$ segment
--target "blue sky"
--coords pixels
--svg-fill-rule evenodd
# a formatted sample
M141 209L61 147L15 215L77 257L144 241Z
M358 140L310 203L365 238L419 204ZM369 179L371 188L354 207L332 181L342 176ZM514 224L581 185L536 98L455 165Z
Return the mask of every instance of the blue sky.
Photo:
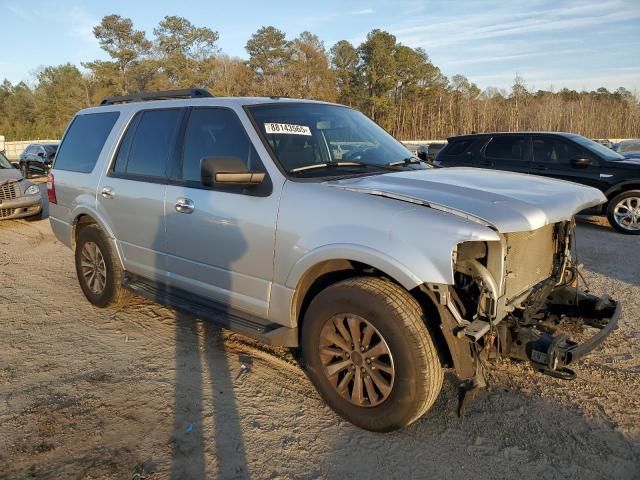
M391 32L404 44L425 49L435 64L448 76L461 73L483 88L489 86L508 87L518 72L530 88L556 88L592 89L602 86L612 89L623 86L640 94L640 0L532 0L522 1L500 0L421 0L375 1L371 0L271 1L168 0L140 1L61 0L54 2L35 0L0 0L0 79L7 78L11 81L30 80L39 66L106 58L92 35L92 28L104 15L115 13L132 18L136 28L145 30L149 35L164 15L184 16L199 26L207 26L220 32L219 46L227 54L246 58L244 45L251 34L263 25L276 25L291 38L306 30L318 34L328 48L338 40L347 39L357 46L371 29L380 28Z

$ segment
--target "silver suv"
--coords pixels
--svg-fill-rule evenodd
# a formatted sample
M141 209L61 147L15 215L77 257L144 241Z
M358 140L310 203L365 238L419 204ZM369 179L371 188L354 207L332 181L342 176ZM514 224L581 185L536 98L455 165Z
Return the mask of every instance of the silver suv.
M576 288L578 274L573 251L574 213L606 201L595 188L533 176L468 168L432 169L360 112L340 105L282 98L214 98L201 89L106 98L100 106L79 112L66 130L48 184L51 225L57 237L74 251L79 283L88 300L99 308L119 304L130 291L268 343L300 348L307 374L327 403L338 413L361 428L385 432L411 424L432 406L442 387L444 368L451 368L462 381L463 400L482 386L484 358L498 355L529 361L538 371L562 378L574 378L570 365L601 343L616 325L621 309L615 301L586 294ZM558 330L559 321L579 321L598 330L586 343L575 344Z

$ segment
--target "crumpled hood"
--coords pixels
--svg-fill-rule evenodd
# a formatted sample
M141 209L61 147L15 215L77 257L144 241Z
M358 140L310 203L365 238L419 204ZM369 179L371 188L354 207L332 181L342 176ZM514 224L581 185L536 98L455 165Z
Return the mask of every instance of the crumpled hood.
M23 178L21 172L16 169L6 169L2 168L0 171L0 185L8 181L13 180L19 181Z
M326 182L327 186L363 193L383 196L428 206L492 226L501 232L530 231L548 224L571 219L579 211L606 202L605 196L598 189L569 182L530 175L471 168L445 168L439 169L417 170Z

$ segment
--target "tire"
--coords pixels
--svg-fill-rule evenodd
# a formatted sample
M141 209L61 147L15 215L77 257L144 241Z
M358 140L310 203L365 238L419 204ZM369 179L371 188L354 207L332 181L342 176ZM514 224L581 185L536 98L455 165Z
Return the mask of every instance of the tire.
M423 310L414 298L402 288L389 280L375 277L357 277L342 281L326 288L313 299L304 317L302 332L302 350L307 373L322 397L333 410L354 425L372 431L385 432L408 426L423 415L434 403L440 392L443 381L443 372L437 352L426 326ZM356 331L363 334L350 335L368 344L363 353L357 352L357 346L350 354L326 338L337 338L343 345L345 337L336 326L337 321L351 331L352 325L356 325ZM361 372L362 383L366 382L362 389L365 399L355 394L357 369ZM390 354L379 356L370 364L364 363L376 357L367 357L367 353L384 350L386 346ZM333 371L345 364L350 365L332 376L326 369ZM377 331L367 340L366 332L371 327ZM385 388L377 389L378 384L382 384ZM370 395L369 387L373 385L373 391ZM343 354L333 356L337 351ZM351 348L347 341L346 348ZM343 382L348 382L346 389Z
M640 235L640 190L629 190L619 194L609 201L607 209L607 217L611 226L619 232L631 235ZM632 216L627 219L621 219L620 214L628 213Z
M75 262L77 275L80 286L87 299L94 305L101 308L118 305L124 301L129 293L121 286L124 272L117 256L100 228L96 225L88 225L81 229L77 237L75 255ZM95 289L95 283L91 285L85 275L87 271L83 266L82 262L90 261L91 255L87 258L84 254L86 246L90 255L95 246L104 264L104 287ZM101 265L103 263L99 261L95 262Z

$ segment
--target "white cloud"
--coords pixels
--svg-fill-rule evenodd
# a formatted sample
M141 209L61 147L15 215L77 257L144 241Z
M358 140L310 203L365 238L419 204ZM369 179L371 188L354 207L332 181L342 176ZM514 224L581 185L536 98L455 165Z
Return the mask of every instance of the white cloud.
M373 12L375 11L371 8L368 8L360 10L352 12L350 13L353 15L367 15L375 13Z

